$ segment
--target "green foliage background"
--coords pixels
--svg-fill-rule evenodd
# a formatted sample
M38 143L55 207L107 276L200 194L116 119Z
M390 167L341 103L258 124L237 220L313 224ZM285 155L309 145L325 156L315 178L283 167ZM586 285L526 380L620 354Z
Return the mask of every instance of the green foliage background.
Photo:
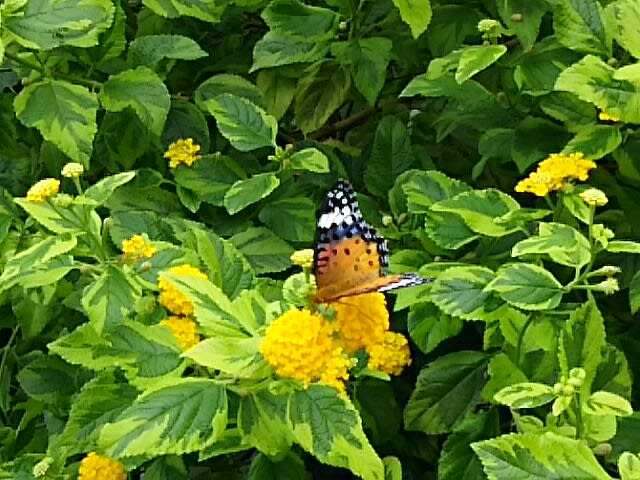
M75 478L81 458L91 450L122 460L133 478L149 480L201 478L252 479L342 478L389 479L640 478L638 395L640 279L639 269L640 195L640 3L636 0L461 0L456 2L327 0L323 2L239 0L7 0L0 4L0 266L0 323L3 341L0 363L0 478ZM304 390L276 378L257 349L267 324L296 303L305 287L288 257L313 243L316 211L329 187L341 176L354 183L365 217L392 243L392 271L418 271L435 282L391 296L393 329L410 335L414 364L393 380L364 370L349 386L349 399L320 384ZM606 192L610 202L596 211L579 198L583 184L543 199L513 193L513 187L538 162L553 152L581 152L598 163L587 183ZM162 271L186 261L208 273L209 281L169 277L193 301L203 344L184 354L167 329L156 324L167 315L157 304L155 286ZM81 192L67 179L55 201L35 205L20 198L39 178L55 177L69 160L85 165ZM193 166L170 170L163 153L171 142L188 136L201 145L203 158ZM131 267L120 262L121 241L144 232L161 251ZM602 111L618 120L598 120Z

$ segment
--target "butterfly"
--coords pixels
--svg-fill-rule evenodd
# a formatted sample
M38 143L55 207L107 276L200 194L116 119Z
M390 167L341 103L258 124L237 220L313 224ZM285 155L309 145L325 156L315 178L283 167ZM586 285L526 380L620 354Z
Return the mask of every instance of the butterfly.
M385 275L384 271L388 265L388 249L386 240L377 233L363 218L352 186L346 180L339 180L329 192L318 220L314 253L314 262L317 292L314 298L314 303L323 303L332 302L344 297L374 292L383 292L422 284L431 281L414 273Z

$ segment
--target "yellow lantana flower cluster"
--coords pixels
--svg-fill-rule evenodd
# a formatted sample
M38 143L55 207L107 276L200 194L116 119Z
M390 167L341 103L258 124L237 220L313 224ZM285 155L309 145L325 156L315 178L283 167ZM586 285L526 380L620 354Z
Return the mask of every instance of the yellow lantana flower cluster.
M179 291L170 281L162 277L158 279L159 300L160 304L172 313L176 315L180 315L189 316L193 314L194 308L190 299ZM183 264L169 269L168 272L180 275L189 276L206 280L209 278L202 271L188 264Z
M341 340L347 353L352 354L361 349L365 349L369 356L369 367L389 374L398 375L402 372L403 368L411 363L410 351L406 338L401 334L389 331L389 316L384 295L378 292L344 298L329 305L336 313L335 320L337 324Z
M185 351L200 342L200 337L196 331L197 325L190 317L194 312L194 306L190 299L182 293L167 279L160 277L158 280L158 289L160 293L158 300L161 305L174 314L159 323L171 329L173 335ZM207 275L198 269L188 264L183 264L171 268L167 271L170 273L189 276L206 280L208 279Z
M202 147L194 142L192 138L187 138L185 139L180 139L170 144L163 157L169 159L169 164L170 168L175 168L182 164L190 166L202 157L198 153Z
M387 331L384 335L384 339L382 343L371 345L366 349L369 354L369 358L368 367L379 370L392 375L400 375L405 366L409 365L411 362L409 345L407 339L401 334L395 332Z
M171 316L159 322L161 323L159 324L170 328L174 337L182 347L186 351L200 342L200 337L196 331L197 325L192 319L188 317Z
M52 178L46 178L35 183L27 192L26 197L27 201L34 203L41 203L57 194L60 188L60 180Z
M608 199L605 193L598 189L594 188L589 188L578 195L587 205L592 206L603 206L608 203Z
M599 120L604 121L619 122L620 118L616 116L604 111L600 111L598 115Z
M79 473L78 480L126 480L127 476L126 472L122 463L116 460L101 456L94 452L90 452L81 462Z
M156 247L149 243L148 239L141 235L136 234L122 242L122 249L125 260L133 261L134 260L138 260L144 258L151 258L158 251Z
M595 162L585 158L581 152L567 154L552 154L544 160L539 163L537 169L526 178L520 181L515 187L515 192L530 192L537 196L543 197L552 191L561 189L569 182L575 180L585 181L588 178L590 169L596 168Z
M288 310L268 326L265 337L260 346L260 352L270 364L274 366L280 376L299 380L306 386L313 382L320 381L335 388L344 393L350 361L335 335L337 325L326 320L322 315L305 310Z
M363 349L369 354L369 367L390 374L398 375L406 365L411 363L409 347L406 338L400 334L389 331L389 319L384 295L379 292L344 298L329 305L336 312L333 320L307 310L291 310L286 312L269 326L260 348L262 354L280 376L297 379L303 382L305 387L314 382L320 381L333 387L344 393L349 368L351 363L348 357Z
M75 162L70 162L65 164L61 171L61 176L68 178L79 178L84 172L84 167L82 164Z

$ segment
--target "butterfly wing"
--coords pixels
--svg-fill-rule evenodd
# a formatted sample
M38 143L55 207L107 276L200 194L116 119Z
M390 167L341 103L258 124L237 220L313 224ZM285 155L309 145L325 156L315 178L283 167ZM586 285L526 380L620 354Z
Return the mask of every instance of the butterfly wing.
M387 291L423 283L427 280L416 274L409 274L384 276L384 270L388 265L388 250L386 242L375 229L364 221L353 189L345 180L340 180L329 192L318 222L314 255L317 290L315 301L319 303L333 301L343 297L378 291Z

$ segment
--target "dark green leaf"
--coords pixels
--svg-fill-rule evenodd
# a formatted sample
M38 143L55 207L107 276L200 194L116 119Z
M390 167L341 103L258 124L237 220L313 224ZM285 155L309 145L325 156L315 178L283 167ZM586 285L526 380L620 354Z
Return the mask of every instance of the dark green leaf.
M481 391L485 382L484 378L489 357L482 352L462 351L443 356L432 362L420 372L416 386L405 409L404 416L405 428L409 430L417 430L430 434L435 434L451 432L472 414L481 397Z

